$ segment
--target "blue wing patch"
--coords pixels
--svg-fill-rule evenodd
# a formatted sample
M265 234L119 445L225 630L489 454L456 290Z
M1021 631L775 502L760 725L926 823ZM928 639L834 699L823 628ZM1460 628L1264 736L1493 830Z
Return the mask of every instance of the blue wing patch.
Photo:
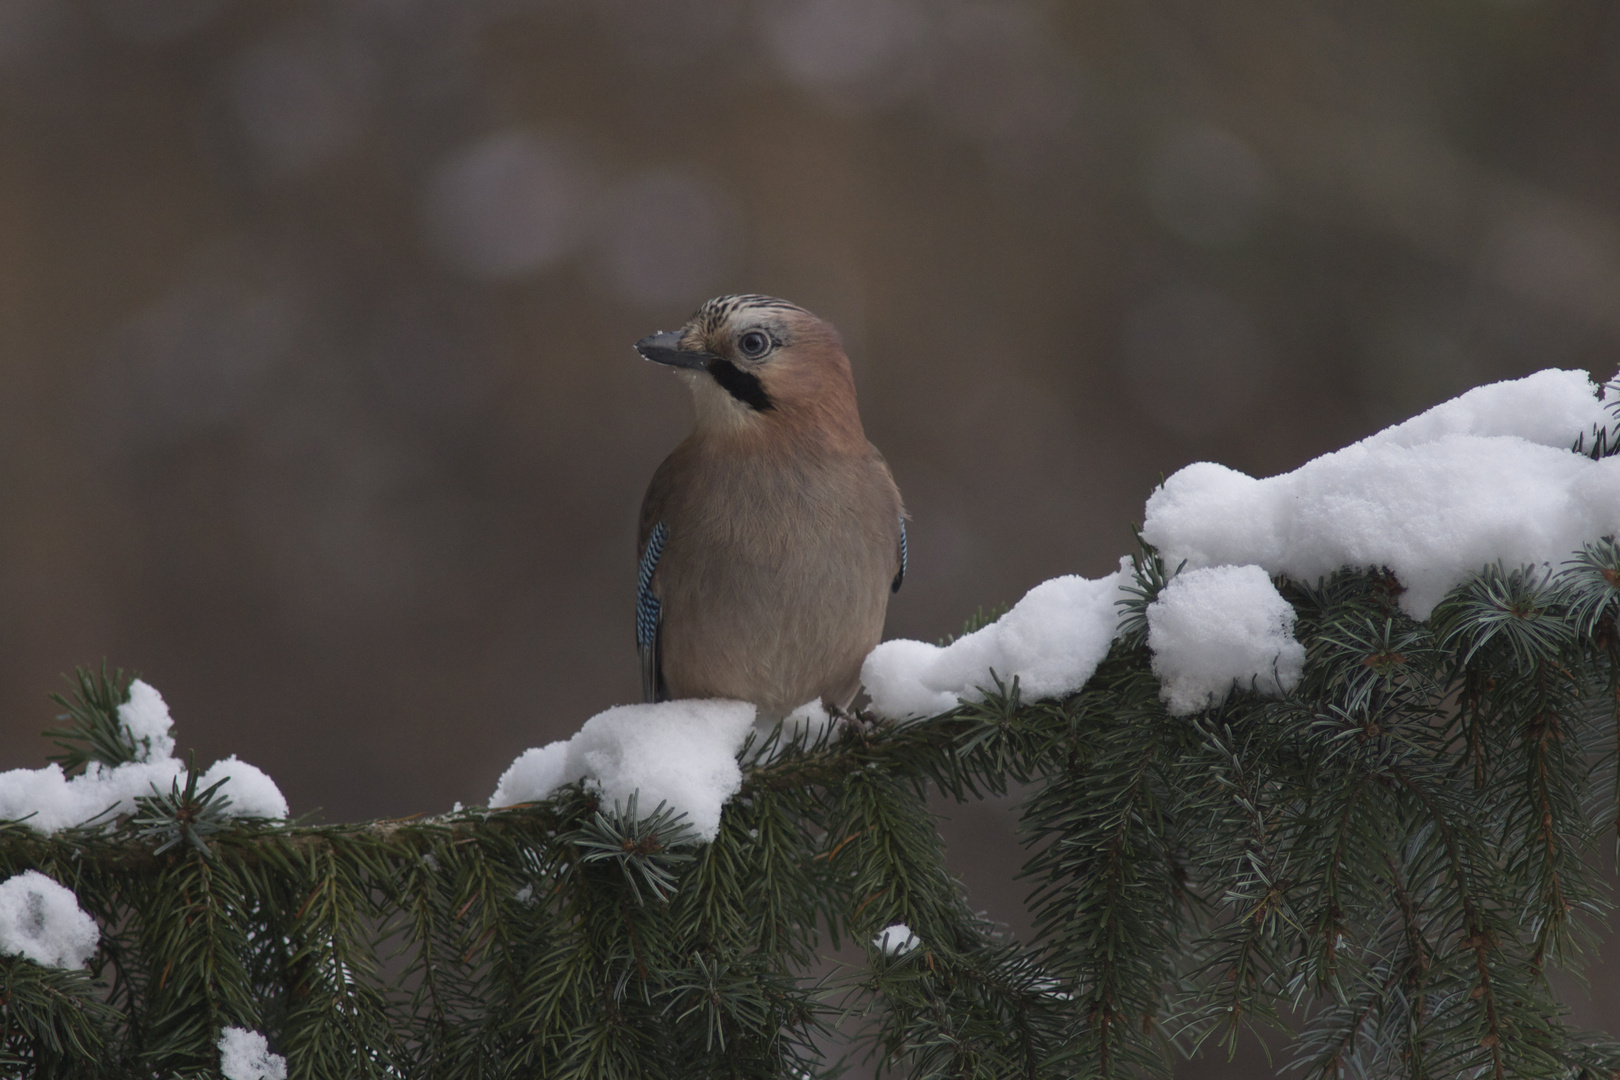
M636 617L636 635L638 650L650 649L655 641L659 623L661 604L651 588L652 578L668 538L668 528L660 521L651 531L639 564Z
M899 520L900 527L899 546L899 553L900 567L891 585L891 593L897 592L903 583L907 567L907 539L905 521L903 515Z

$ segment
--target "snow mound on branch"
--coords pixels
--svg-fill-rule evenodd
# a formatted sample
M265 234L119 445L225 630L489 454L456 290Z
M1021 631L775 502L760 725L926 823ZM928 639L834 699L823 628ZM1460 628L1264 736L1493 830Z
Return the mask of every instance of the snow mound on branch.
M241 1028L228 1026L223 1028L217 1045L221 1055L221 1072L225 1080L287 1080L288 1068L285 1057L269 1052L267 1039L262 1033Z
M1620 455L1594 460L1570 448L1600 428L1614 435L1614 391L1606 402L1585 372L1548 370L1520 379L1483 386L1286 474L1260 480L1212 462L1193 463L1172 476L1147 500L1142 535L1181 576L1149 611L1150 645L1171 711L1189 712L1222 699L1235 680L1277 693L1297 682L1300 661L1287 606L1265 577L1280 575L1309 583L1341 569L1390 569L1404 588L1399 603L1412 618L1427 619L1444 595L1488 564L1556 566L1593 539L1620 533ZM1002 619L943 648L907 639L883 642L868 656L861 672L875 712L898 719L933 715L981 698L992 671L1006 683L1016 675L1028 700L1074 692L1091 677L1116 633L1115 602L1132 579L1123 560L1121 573L1093 581L1067 576L1039 584ZM1196 572L1217 567L1229 572L1201 579Z
M791 736L803 736L812 742L820 738L830 730L836 731L842 722L830 714L820 699L805 703L788 714L783 723L784 734Z
M1067 694L1082 687L1107 653L1119 622L1116 602L1127 597L1120 589L1132 581L1127 560L1121 560L1121 571L1092 581L1075 575L1051 579L1036 586L1000 619L943 647L903 638L880 643L863 663L862 678L876 713L899 719L934 715L957 707L959 700L981 701L992 671L1007 685L1016 677L1024 700Z
M169 792L176 781L184 785L185 763L172 756L174 745L168 708L157 690L139 679L131 684L129 701L120 706L117 714L135 748L136 760L112 767L93 761L81 775L69 779L57 763L35 770L21 768L0 773L0 819L22 820L39 832L48 834L96 819L105 820L134 810L136 797ZM232 756L213 764L201 777L202 789L222 779L227 780L220 793L231 798L225 813L235 817L285 818L289 810L285 799L268 774Z
M1189 465L1172 476L1148 499L1142 532L1171 568L1256 564L1268 573L1310 582L1341 568L1389 568L1405 588L1399 603L1414 619L1426 619L1443 596L1488 563L1557 565L1588 541L1620 532L1620 456L1595 461L1569 449L1576 439L1611 420L1585 372L1548 370L1525 378L1481 387L1341 450L1315 459L1289 473L1260 480L1210 462Z
M173 756L176 742L171 734L172 719L165 701L156 689L142 680L136 679L129 686L129 700L119 706L117 710L118 718L131 737L139 761L163 760Z
M152 794L153 787L168 792L172 780L178 775L177 762L134 762L112 768L92 762L84 773L69 780L57 763L35 770L20 768L0 774L0 819L20 820L41 833L50 834L72 826L133 811L135 797Z
M254 765L241 761L233 754L224 759L217 761L204 772L199 781L200 791L223 779L226 783L220 792L232 800L226 810L231 816L278 819L287 817L289 810L286 800L273 780L263 771Z
M1275 695L1290 690L1299 683L1305 656L1303 647L1293 636L1296 613L1259 565L1213 567L1186 571L1172 579L1146 609L1147 641L1153 654L1152 670L1161 683L1161 695L1172 715L1186 715L1223 702L1235 684Z
M488 805L493 809L546 798L561 785L583 778L608 803L626 804L631 794L638 793L638 810L645 815L663 802L684 813L701 838L710 842L717 835L723 804L741 788L742 776L736 758L755 720L755 705L738 701L690 699L614 707L590 718L573 738L523 752L502 775Z
M1516 437L1533 443L1567 450L1583 433L1589 437L1595 426L1606 426L1611 419L1607 404L1598 398L1599 391L1585 371L1548 369L1524 377L1480 386L1366 438L1358 444L1416 446L1450 435L1469 435L1489 437Z
M918 947L922 943L905 923L895 923L881 931L873 940L873 945L885 954L893 956L903 955Z
M542 747L526 749L503 772L489 801L490 808L497 809L545 799L565 784L580 778L580 773L569 774L569 740L554 741Z
M82 968L96 949L99 939L99 930L93 918L80 909L73 892L40 872L29 869L0 883L0 952L21 956L43 966L62 968Z

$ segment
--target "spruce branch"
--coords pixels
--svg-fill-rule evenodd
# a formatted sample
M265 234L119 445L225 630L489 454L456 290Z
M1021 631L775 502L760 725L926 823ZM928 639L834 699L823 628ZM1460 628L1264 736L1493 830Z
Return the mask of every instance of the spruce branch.
M193 753L188 759L183 789L178 777L171 783L171 792L165 793L153 786L151 795L136 797L137 809L131 823L138 839L158 842L151 852L155 858L182 843L206 857L212 854L205 838L231 828L233 819L226 813L232 800L221 791L227 781L223 778L199 792L198 787L201 775Z
M849 1028L886 1075L1045 1077L1162 1075L1176 1054L1234 1043L1246 1027L1298 1024L1291 1060L1309 1075L1595 1077L1620 1067L1615 1045L1568 1030L1545 972L1577 965L1592 921L1609 909L1588 856L1617 807L1609 788L1620 708L1620 550L1605 539L1557 570L1486 567L1419 624L1399 609L1399 585L1386 571L1342 572L1312 583L1281 581L1307 661L1299 685L1276 699L1246 689L1193 717L1168 715L1145 646L1145 610L1170 578L1157 553L1142 545L1122 633L1083 690L1056 700L1030 700L1019 680L990 672L973 698L938 716L900 723L860 715L817 731L783 727L751 737L740 758L743 780L712 841L700 844L672 806L607 805L582 782L527 806L343 825L250 821L225 815L227 787L207 788L195 768L121 817L44 836L24 823L0 823L0 872L38 868L72 888L104 932L88 973L57 973L0 959L21 989L0 1001L0 1063L50 1076L203 1075L214 1066L212 1040L225 1023L264 1031L300 1077L831 1076L823 1039ZM949 871L928 797L1017 793L1036 938L1017 943L972 909ZM106 760L123 676L81 677L78 769ZM837 977L814 972L826 949L903 921L922 943L902 954L866 947L864 964Z
M71 776L82 773L91 762L111 767L136 760L137 749L129 732L118 717L118 707L128 701L130 684L136 676L119 668L109 674L104 660L99 672L85 667L75 668L70 697L54 692L49 699L66 710L55 718L66 724L48 729L43 734L63 751L48 758L61 764L65 773Z
M559 842L573 845L580 852L579 863L611 862L619 868L636 903L643 903L642 889L655 900L667 902L677 882L675 868L694 859L693 854L679 849L696 845L697 837L682 813L662 802L645 818L638 815L637 796L632 794L623 809L616 803L610 812L596 811L583 827L559 837Z

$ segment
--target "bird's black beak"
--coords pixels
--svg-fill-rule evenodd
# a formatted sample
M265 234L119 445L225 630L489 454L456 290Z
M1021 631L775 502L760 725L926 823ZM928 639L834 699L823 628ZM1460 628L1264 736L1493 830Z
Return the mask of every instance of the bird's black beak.
M703 369L714 357L703 351L682 350L679 346L682 334L678 332L660 332L641 339L634 345L638 353L649 361L681 368Z

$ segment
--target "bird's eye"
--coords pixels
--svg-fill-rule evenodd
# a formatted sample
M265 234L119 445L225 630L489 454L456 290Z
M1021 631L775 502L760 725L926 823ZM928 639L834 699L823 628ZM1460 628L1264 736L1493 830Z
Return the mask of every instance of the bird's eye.
M763 356L770 350L772 343L768 334L759 330L752 330L745 333L739 338L738 345L743 356L749 359L757 359Z

